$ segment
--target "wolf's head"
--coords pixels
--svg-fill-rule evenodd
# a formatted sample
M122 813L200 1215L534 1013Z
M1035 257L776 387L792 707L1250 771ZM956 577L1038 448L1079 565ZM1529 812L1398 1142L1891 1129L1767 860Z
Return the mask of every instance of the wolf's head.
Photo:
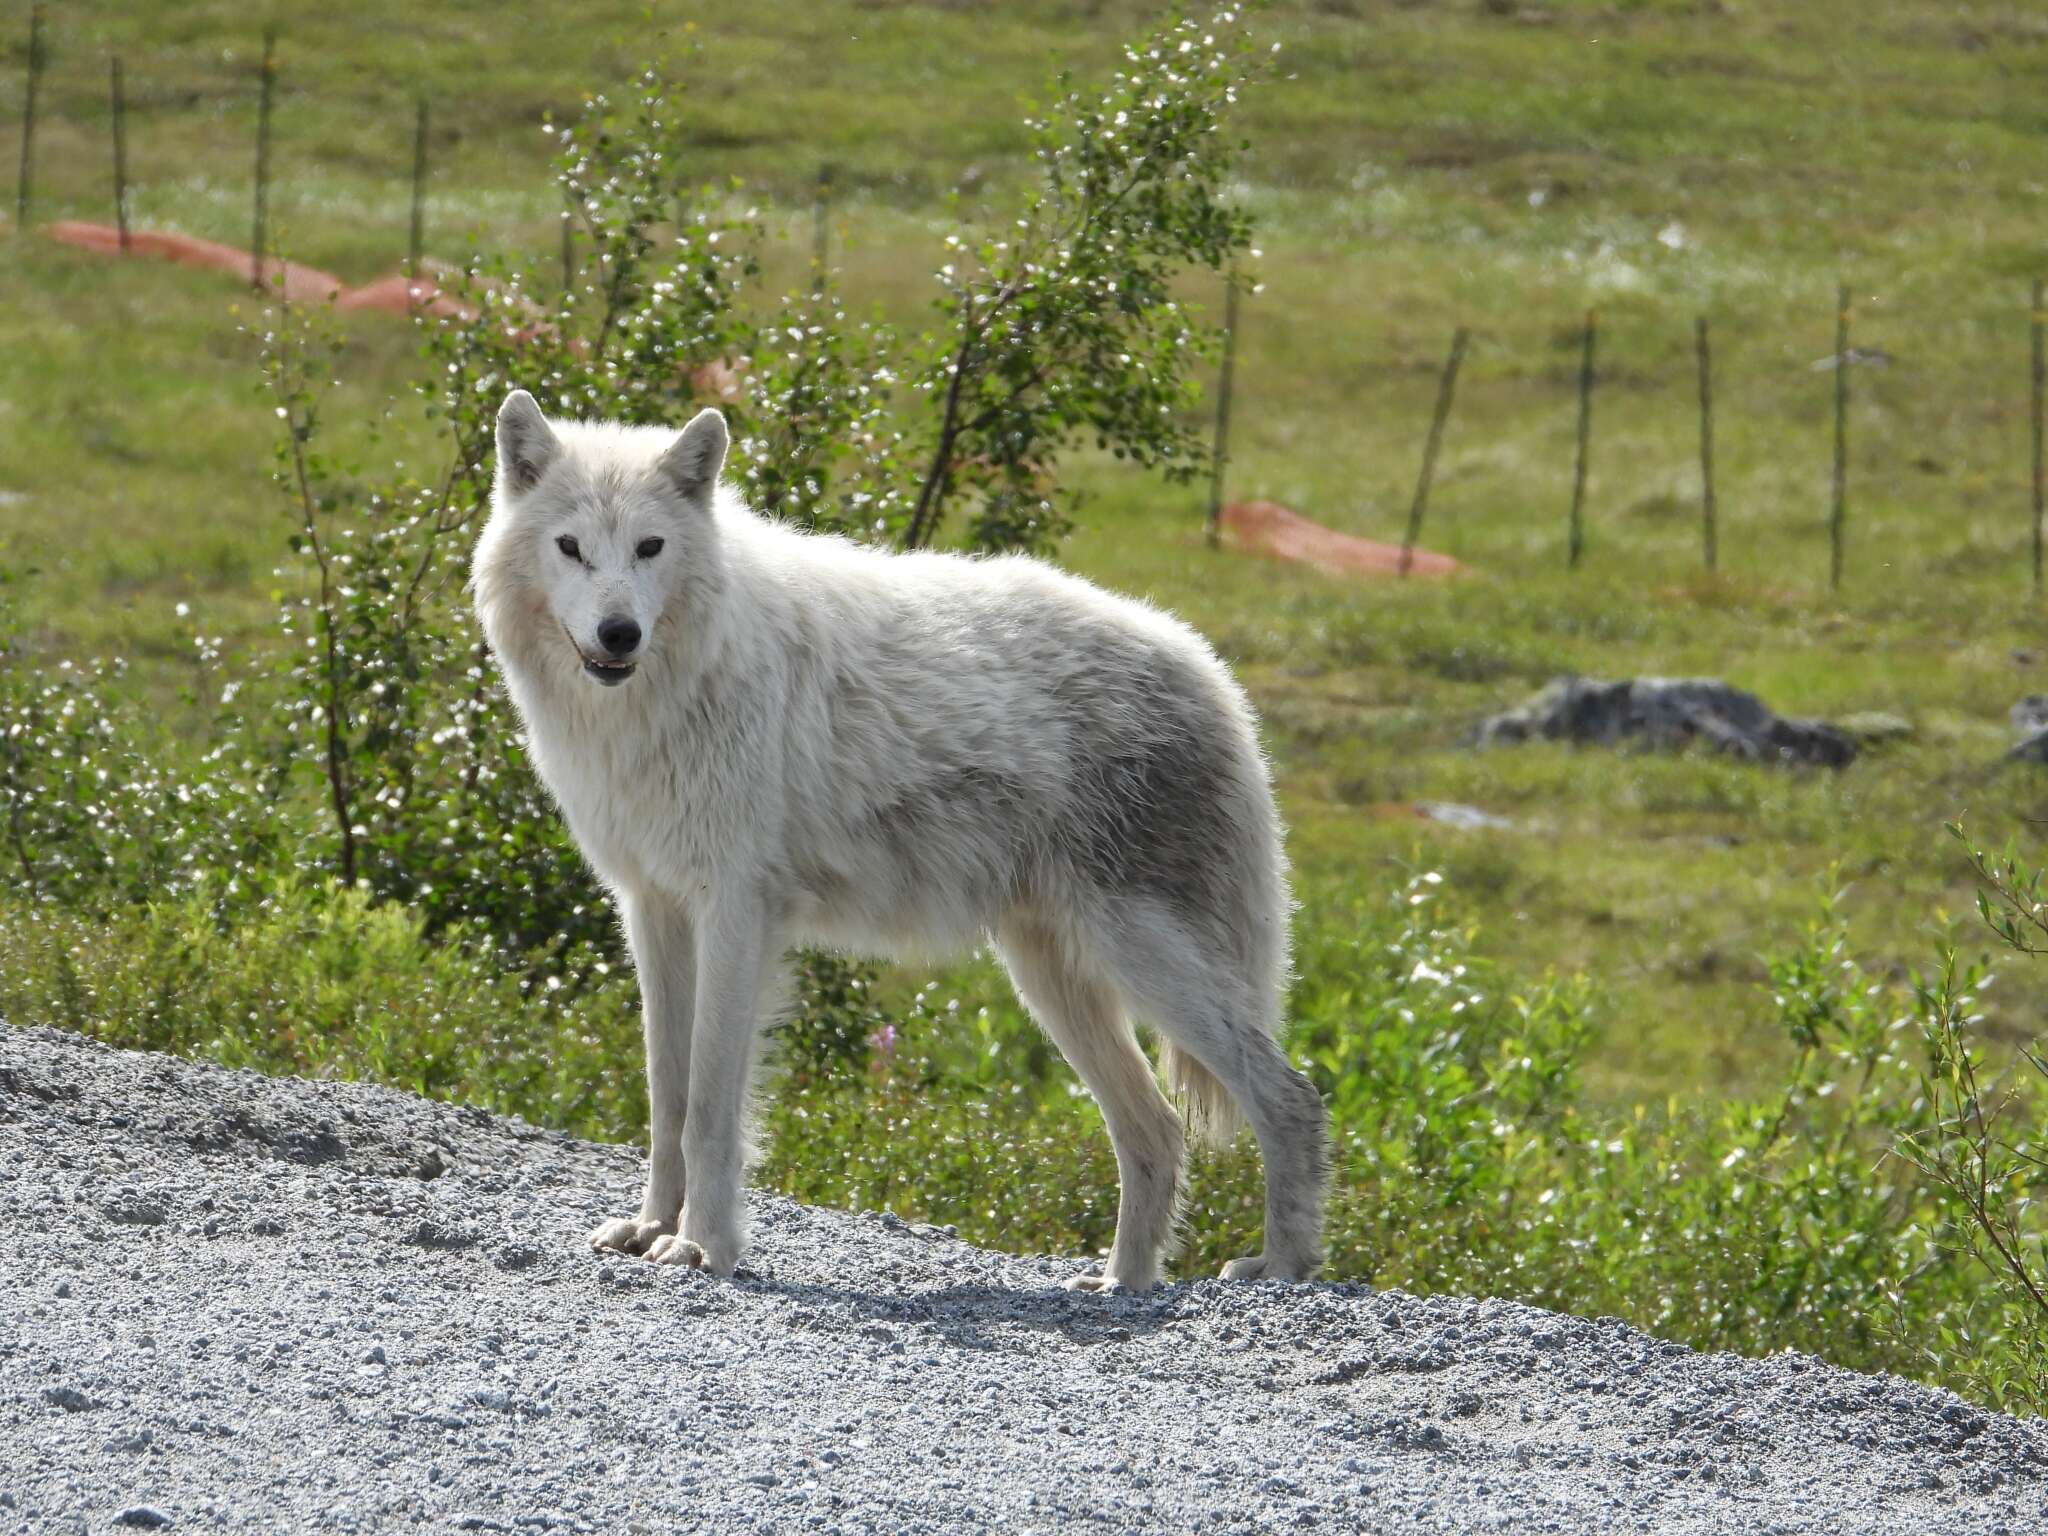
M715 408L701 411L677 434L652 428L572 423L550 426L530 393L515 389L498 412L493 513L478 546L475 579L479 608L494 648L513 663L566 671L572 664L600 685L624 684L704 592L718 557L713 501L729 441L725 420Z

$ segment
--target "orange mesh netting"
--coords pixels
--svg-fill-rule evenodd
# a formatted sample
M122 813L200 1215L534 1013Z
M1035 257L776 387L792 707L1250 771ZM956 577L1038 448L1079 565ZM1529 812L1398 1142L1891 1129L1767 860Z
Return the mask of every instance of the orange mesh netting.
M344 310L382 310L402 314L423 310L431 314L467 319L474 313L443 293L434 277L425 273L415 280L398 271L353 289L335 275L292 262L266 257L261 266L265 290L279 292L292 303L326 302ZM252 274L249 251L180 233L134 230L130 233L127 255L146 255L184 265L228 271L247 281ZM123 255L117 227L83 221L64 221L45 226L46 235L68 245L106 255Z
M1400 567L1401 546L1342 534L1316 523L1279 504L1261 499L1228 504L1221 513L1222 530L1236 548L1292 562L1310 564L1329 573L1343 575L1397 575ZM1412 554L1411 575L1441 577L1460 573L1466 568L1448 556L1416 548Z

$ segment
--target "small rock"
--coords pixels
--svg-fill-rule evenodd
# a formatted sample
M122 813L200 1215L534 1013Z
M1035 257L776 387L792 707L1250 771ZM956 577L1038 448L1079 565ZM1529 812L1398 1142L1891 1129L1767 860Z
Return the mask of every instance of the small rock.
M124 1510L115 1517L115 1525L137 1528L163 1528L173 1524L173 1518L163 1511L149 1505L137 1505Z
M82 1412L100 1409L103 1404L74 1387L61 1385L45 1388L41 1394L45 1402L68 1412Z
M411 1235L411 1241L422 1247L439 1250L461 1250L474 1246L480 1241L479 1234L466 1226L430 1217L418 1223Z
M126 1435L117 1436L105 1442L104 1449L111 1452L126 1453L138 1453L148 1450L153 1442L153 1432L147 1427Z
M100 1202L100 1213L112 1221L123 1225L161 1226L167 1219L167 1210L161 1202L148 1196L126 1191L116 1191Z
M1515 824L1508 819L1476 807L1453 802L1433 801L1420 801L1415 804L1416 815L1422 819L1436 822L1462 830L1511 830Z

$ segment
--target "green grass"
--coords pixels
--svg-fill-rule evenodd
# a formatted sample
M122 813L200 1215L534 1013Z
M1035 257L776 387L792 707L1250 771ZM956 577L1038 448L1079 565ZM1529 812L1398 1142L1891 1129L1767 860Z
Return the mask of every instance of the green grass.
M2010 702L2048 687L2048 643L2027 583L2026 287L2043 257L2038 216L2048 30L2028 6L1821 3L1733 10L1687 4L1414 7L1330 1L1272 9L1276 75L1246 102L1247 201L1263 219L1262 292L1244 306L1231 484L1352 532L1397 536L1452 327L1474 328L1425 539L1474 567L1452 585L1349 584L1201 548L1198 497L1083 459L1073 475L1093 495L1065 557L1082 572L1182 611L1237 661L1264 712L1306 888L1389 888L1416 865L1443 868L1508 976L1586 971L1608 1027L1591 1086L1612 1099L1754 1088L1782 1050L1754 983L1836 865L1863 952L1894 972L1929 958L1942 912L1967 913L1970 884L1939 828L1957 813L1994 840L2044 813L2038 777L1997 767ZM834 245L850 296L915 321L949 220L996 217L1022 172L1021 108L1057 57L1099 71L1150 13L1137 5L760 4L689 30L682 13L603 3L516 19L479 5L319 7L283 1L274 221L292 255L361 282L403 257L413 96L434 100L430 249L553 245L541 112L567 110L667 51L681 53L702 174L770 218L772 283L795 281L808 246L810 180L835 165ZM286 526L268 475L272 427L227 277L74 255L31 235L0 245L0 564L34 573L15 588L31 659L123 653L171 705L192 678L193 632L262 644ZM230 241L246 238L260 15L241 7L73 5L53 14L35 218L107 216L105 49L126 58L138 219ZM1791 774L1709 759L1459 747L1464 727L1562 671L1719 673L1792 712L1897 711L1918 735L1837 775ZM372 432L418 365L402 322L358 316L327 433L367 465L435 452L409 404ZM1897 360L1854 373L1848 578L1826 590L1832 377L1809 366L1832 348L1836 281L1855 289L1857 341ZM1692 318L1715 322L1723 571L1699 571ZM1580 315L1602 317L1586 564L1563 570ZM1462 833L1389 813L1421 797L1474 802L1515 821L1509 832ZM1989 1002L2008 1037L2037 1033L2045 1005L2012 987ZM26 24L12 12L0 120L17 121Z

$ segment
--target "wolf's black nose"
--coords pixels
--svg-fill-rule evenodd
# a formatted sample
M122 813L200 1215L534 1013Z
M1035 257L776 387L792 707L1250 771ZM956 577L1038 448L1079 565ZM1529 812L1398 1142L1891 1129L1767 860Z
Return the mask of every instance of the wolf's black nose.
M598 627L597 636L601 644L609 654L615 657L624 657L634 651L640 643L642 632L636 621L620 616L612 616L603 620Z

